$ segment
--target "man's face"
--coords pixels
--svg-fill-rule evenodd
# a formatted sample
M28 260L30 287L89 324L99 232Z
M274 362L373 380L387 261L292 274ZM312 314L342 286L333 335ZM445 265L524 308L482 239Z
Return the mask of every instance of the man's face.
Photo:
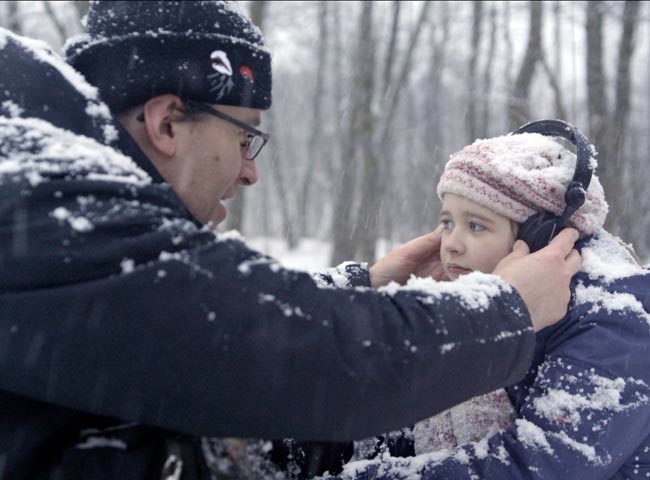
M204 114L189 123L180 141L177 155L180 167L169 181L185 205L198 220L205 224L211 222L214 227L226 218L226 208L221 201L235 196L239 185L253 185L257 180L255 160L244 159L245 150L241 147L246 140L246 132L241 128L214 116ZM260 122L260 110L241 107L212 105L218 110L251 126L257 126Z
M458 195L446 193L443 198L443 205L440 217L440 222L443 226L441 249L441 258L446 274L453 280L472 271L479 271L485 273L492 273L499 261L512 251L517 232L517 226L512 221L476 203Z

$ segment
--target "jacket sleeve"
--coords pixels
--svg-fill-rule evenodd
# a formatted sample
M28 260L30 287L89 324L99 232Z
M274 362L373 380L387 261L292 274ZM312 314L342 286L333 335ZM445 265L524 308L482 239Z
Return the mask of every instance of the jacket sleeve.
M534 336L526 306L514 290L493 276L473 275L463 284L422 282L407 288L393 288L378 292L369 288L319 285L309 274L282 268L277 262L250 249L240 240L195 229L179 218L171 204L161 208L157 193L140 192L136 200L128 187L117 200L115 188L94 189L79 200L84 188L71 192L66 179L41 183L24 201L5 201L7 218L16 218L12 208L28 213L24 230L28 242L20 251L4 250L3 271L13 273L0 281L0 389L73 409L196 435L339 441L365 437L411 424L472 396L518 381L526 372L534 346ZM15 231L8 223L0 232L4 245L10 245ZM77 220L83 217L93 228L80 228ZM146 211L153 226L141 227ZM8 185L4 198L14 198Z
M533 334L527 309L516 292L492 278L472 278L463 286L433 286L377 292L364 288L319 285L309 274L288 270L234 239L227 239L197 227L168 185L155 184L132 160L92 139L112 143L118 133L104 108L72 72L55 71L67 67L47 52L36 52L13 37L3 43L2 64L11 66L11 82L3 81L2 95L21 107L0 117L0 390L52 405L196 435L336 440L366 437L424 418L466 398L518 380L525 372L533 350ZM40 78L57 87L57 96L49 89L20 87L38 85ZM136 148L124 152L137 156L142 153Z
M553 479L564 478L592 480L616 478L617 473L644 443L650 433L650 392L647 363L650 346L650 330L645 313L632 313L628 310L602 311L595 315L583 307L576 314L590 319L583 322L568 319L557 326L555 337L546 344L549 349L514 423L511 427L479 442L465 444L454 449L422 455L413 459L384 458L373 462L348 464L342 478L397 479L408 473L423 479L446 478L526 478Z

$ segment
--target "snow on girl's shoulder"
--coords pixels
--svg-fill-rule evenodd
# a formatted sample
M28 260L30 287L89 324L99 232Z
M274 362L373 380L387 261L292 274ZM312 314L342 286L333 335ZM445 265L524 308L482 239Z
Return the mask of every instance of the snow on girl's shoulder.
M425 295L420 299L432 303L438 301L444 297L453 296L458 297L464 307L472 309L484 309L488 308L492 299L504 293L512 293L512 287L498 276L477 272L473 272L454 281L437 281L430 278L421 278L413 276L409 279L406 285L402 286L392 282L378 290L383 293L392 296L402 291L420 292Z
M581 305L586 304L591 305L588 314L598 314L601 310L605 310L609 316L616 312L626 313L624 315L634 315L645 320L650 327L650 315L640 300L630 293L618 292L611 292L602 287L594 286L586 286L580 283L576 286L575 293L575 299L576 305Z
M636 275L650 274L647 270L644 269L619 239L603 229L597 236L593 238L582 248L581 253L583 262L581 270L588 275L589 279L609 284L616 280Z
M650 282L650 271L644 269L619 239L603 230L598 236L590 240L581 250L583 262L581 271L587 275L588 280L578 280L575 290L575 305L587 305L589 309L588 314L595 315L604 310L608 315L621 314L628 316L634 316L644 320L650 327L650 314L648 310L648 304L644 305L643 300L629 291L619 288L615 282L634 277L646 283Z

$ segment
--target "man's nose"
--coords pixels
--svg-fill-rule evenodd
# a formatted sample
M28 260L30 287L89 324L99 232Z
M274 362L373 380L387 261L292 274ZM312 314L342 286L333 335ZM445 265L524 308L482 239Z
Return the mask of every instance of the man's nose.
M255 160L251 160L242 158L242 168L240 174L240 184L246 186L250 186L255 184L258 179Z

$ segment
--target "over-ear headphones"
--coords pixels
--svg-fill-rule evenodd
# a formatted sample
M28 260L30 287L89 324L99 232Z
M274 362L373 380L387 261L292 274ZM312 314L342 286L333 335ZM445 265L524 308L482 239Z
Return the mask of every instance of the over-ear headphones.
M527 123L511 134L530 133L536 133L548 136L561 137L571 142L576 148L576 164L573 177L564 196L566 205L564 212L559 217L547 211L540 212L527 219L520 227L517 238L525 241L532 252L536 251L544 247L565 227L570 216L584 204L586 197L586 191L592 178L593 168L590 161L592 150L587 138L575 127L561 120L542 120Z

